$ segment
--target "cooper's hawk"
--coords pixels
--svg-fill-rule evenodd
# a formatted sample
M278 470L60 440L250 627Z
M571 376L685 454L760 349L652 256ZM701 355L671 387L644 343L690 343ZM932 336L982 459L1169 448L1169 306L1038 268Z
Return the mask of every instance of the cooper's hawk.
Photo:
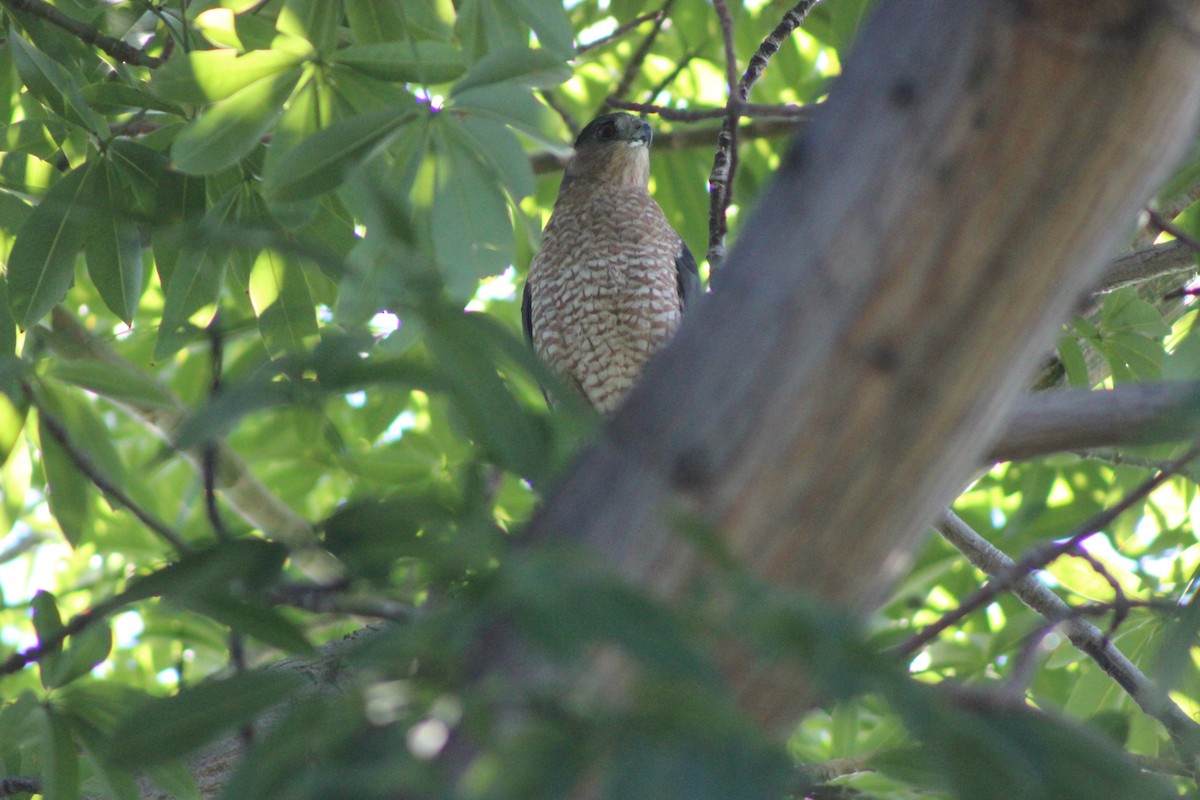
M532 261L522 301L523 328L539 357L579 391L604 415L613 411L635 383L646 360L669 339L679 325L684 308L701 295L696 260L649 193L649 148L652 137L650 124L630 114L618 113L597 117L579 134L550 218L543 233L541 249Z

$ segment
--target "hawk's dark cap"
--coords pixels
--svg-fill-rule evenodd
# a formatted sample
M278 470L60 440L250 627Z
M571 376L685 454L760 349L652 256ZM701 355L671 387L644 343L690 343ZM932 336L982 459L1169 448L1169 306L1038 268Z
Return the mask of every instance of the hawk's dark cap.
M580 133L575 142L576 149L590 145L599 145L626 142L640 141L649 146L652 140L652 129L648 122L629 113L619 112L600 116L590 122Z

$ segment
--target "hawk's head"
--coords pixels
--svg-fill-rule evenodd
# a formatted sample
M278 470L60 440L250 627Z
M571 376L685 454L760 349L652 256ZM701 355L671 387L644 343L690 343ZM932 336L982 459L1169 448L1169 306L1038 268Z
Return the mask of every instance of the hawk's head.
M566 177L571 178L587 178L608 182L646 186L649 178L649 148L652 138L652 131L648 122L631 114L621 112L603 115L590 122L580 133L575 142L575 155L567 166Z

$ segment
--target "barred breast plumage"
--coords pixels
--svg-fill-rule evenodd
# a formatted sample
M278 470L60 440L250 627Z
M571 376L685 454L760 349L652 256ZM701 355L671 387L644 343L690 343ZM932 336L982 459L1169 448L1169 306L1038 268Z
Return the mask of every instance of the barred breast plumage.
M599 117L581 132L538 253L531 265L522 303L525 332L538 355L603 414L611 413L634 385L647 359L669 339L679 325L685 305L700 293L694 258L648 192L649 125L629 114L616 114Z

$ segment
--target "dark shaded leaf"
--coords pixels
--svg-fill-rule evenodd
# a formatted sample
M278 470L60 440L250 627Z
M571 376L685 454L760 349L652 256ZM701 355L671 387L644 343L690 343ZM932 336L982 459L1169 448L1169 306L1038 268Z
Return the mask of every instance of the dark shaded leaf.
M87 205L87 178L94 165L90 163L68 173L53 186L21 226L9 258L7 274L9 298L13 314L20 326L26 329L38 321L64 297L74 278L75 259L83 245Z
M440 42L403 40L353 45L338 50L330 60L334 62L382 80L437 84L453 80L463 74L466 68L463 54L455 47Z
M392 108L339 121L310 137L291 150L289 157L274 164L264 177L266 197L275 200L299 200L318 195L337 187L348 172L383 148L405 123L414 118L415 108L415 104L408 107Z
M299 685L299 676L282 671L269 672L249 672L218 680L213 680L186 690L172 697L151 700L140 707L113 733L105 756L115 764L127 767L145 767L183 756L220 735L256 718L259 714L289 698Z
M466 75L457 82L451 91L451 98L471 89L509 82L522 86L544 87L556 85L570 78L571 72L562 55L551 51L522 48L501 48L490 52L471 66Z

